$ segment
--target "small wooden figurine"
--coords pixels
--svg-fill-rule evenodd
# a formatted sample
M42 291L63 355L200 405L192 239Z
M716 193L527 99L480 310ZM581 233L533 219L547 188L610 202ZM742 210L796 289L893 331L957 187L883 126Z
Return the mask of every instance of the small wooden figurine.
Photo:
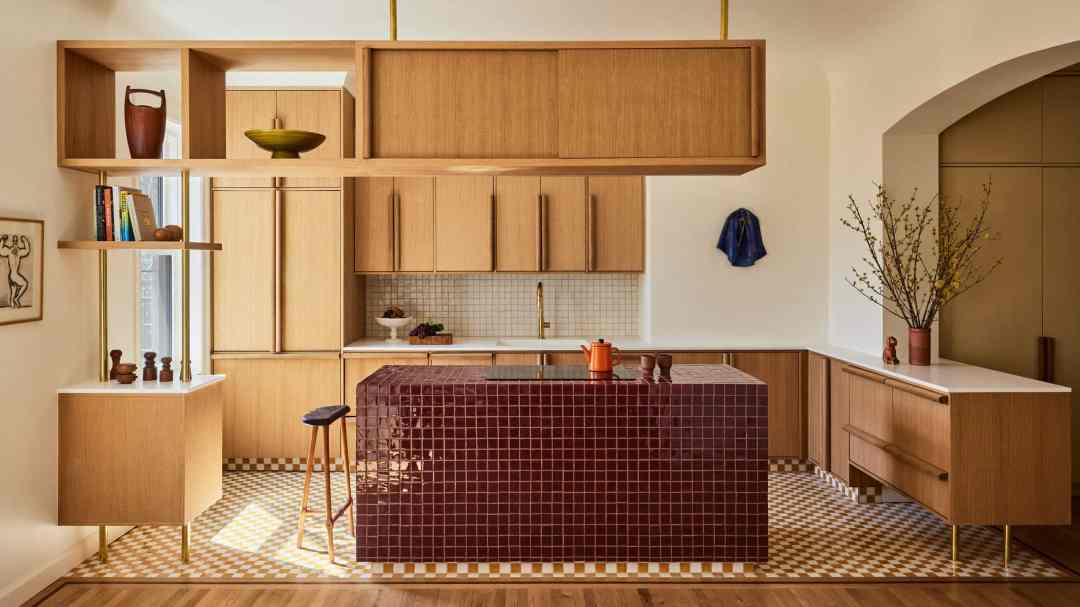
M159 380L161 382L173 382L173 370L171 369L172 357L165 356L161 359L162 365Z
M894 336L889 336L887 339L887 344L883 352L883 362L888 365L892 365L899 364L899 360L896 352L897 340Z
M672 364L672 358L670 354L658 353L655 356L656 362L659 368L660 376L660 381L671 381L671 377L670 372Z
M133 363L119 363L117 366L117 381L121 384L132 384L136 379L136 374L137 366Z
M112 363L109 373L109 379L113 380L117 379L118 372L117 367L120 363L122 355L122 351L118 349L112 349L109 353Z
M143 374L142 378L144 382L151 381L156 381L158 378L158 373L155 358L157 353L150 351L144 354L145 363L143 369Z
M654 372L656 364L655 356L648 354L643 354L640 359L640 370L642 379L646 381L652 381L654 378Z

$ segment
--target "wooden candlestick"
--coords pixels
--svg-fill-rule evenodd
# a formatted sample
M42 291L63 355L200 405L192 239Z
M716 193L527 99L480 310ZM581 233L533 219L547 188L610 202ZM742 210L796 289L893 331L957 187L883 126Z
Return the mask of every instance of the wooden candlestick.
M166 356L161 359L162 365L159 380L161 382L173 382L173 371L171 367L172 357Z
M109 374L109 379L113 380L117 379L117 373L118 375L117 367L120 363L122 355L122 351L118 349L114 349L109 352L112 364Z
M155 359L156 353L151 351L145 353L144 356L145 362L143 370L143 381L156 381L158 378L158 373Z

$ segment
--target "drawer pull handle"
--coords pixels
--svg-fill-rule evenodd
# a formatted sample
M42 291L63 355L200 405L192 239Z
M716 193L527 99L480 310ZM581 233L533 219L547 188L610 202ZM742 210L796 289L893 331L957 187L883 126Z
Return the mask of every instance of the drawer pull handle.
M848 366L842 366L842 372L859 377L877 383L885 383L885 378L872 373Z
M855 427L849 424L845 424L842 429L856 437L882 450L909 465L935 477L941 481L948 481L948 472L922 459L907 452L900 447Z
M942 404L948 404L948 395L942 394L894 380L890 379L886 379L884 383L888 386L924 399L933 401Z

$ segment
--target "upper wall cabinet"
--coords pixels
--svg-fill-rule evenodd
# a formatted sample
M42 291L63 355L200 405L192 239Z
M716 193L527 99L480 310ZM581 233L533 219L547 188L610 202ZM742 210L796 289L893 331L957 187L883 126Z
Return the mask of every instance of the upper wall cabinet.
M285 178L284 186L321 187L327 183L315 179L347 177L468 175L537 176L740 174L765 165L765 41L699 41L491 42L351 41L59 41L58 46L58 163L67 169L136 173L190 171L192 175L225 178ZM259 109L226 102L225 74L234 71L344 71L357 101L354 120L351 103L332 107L302 96L275 99L275 112L289 127L334 132L337 125L355 128L299 159L242 158L226 152L238 148L225 124L227 115L234 122ZM164 160L126 160L116 151L118 71L178 71L183 144L181 158Z

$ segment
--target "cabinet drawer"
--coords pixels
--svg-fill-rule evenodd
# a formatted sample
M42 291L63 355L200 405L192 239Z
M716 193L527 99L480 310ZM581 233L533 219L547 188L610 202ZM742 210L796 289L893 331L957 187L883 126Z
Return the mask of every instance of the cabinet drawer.
M892 441L891 401L892 391L884 382L884 378L862 370L844 366L843 371L848 376L849 404L850 410L849 415L850 425L886 441Z
M934 471L911 463L910 459L888 450L888 446L874 444L867 439L851 431L850 436L850 461L882 481L907 494L917 501L946 518L950 518L949 481L941 479Z
M949 405L923 397L901 388L892 387L891 442L899 448L946 471L950 469L950 424Z

